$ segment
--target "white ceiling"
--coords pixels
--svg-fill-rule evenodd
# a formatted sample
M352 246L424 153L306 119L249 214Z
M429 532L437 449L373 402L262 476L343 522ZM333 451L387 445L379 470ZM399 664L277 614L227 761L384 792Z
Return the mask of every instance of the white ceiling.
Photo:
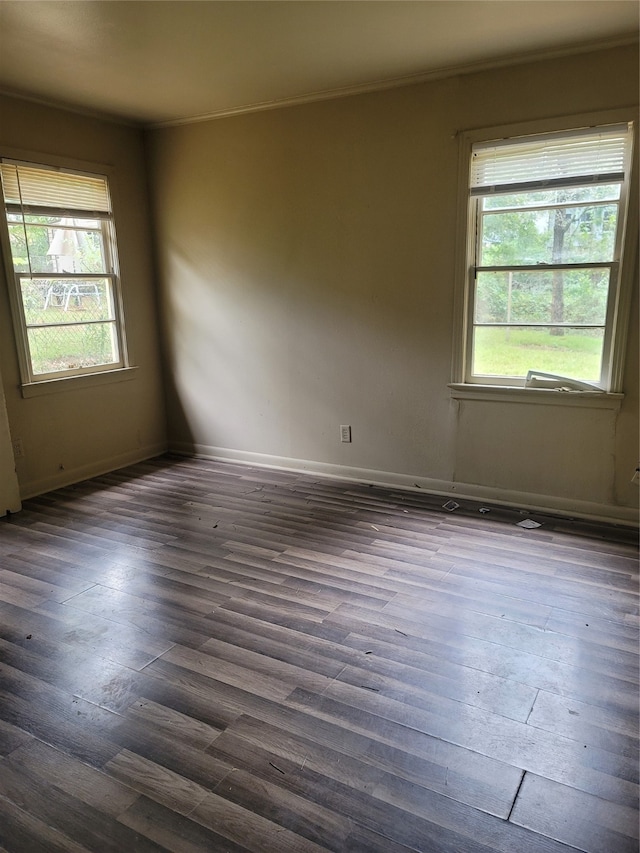
M532 57L580 50L592 45L622 44L638 37L638 0L338 0L274 2L270 0L160 0L45 0L0 0L0 90L147 124L170 123L386 86Z

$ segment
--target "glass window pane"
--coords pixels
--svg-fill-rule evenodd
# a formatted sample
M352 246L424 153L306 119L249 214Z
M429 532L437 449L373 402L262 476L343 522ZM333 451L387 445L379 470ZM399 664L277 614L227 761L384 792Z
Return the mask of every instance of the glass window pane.
M568 207L521 211L512 210L505 212L485 214L482 218L482 238L480 266L549 263L576 263L612 261L614 254L618 209L617 203L583 207Z
M614 201L620 199L621 184L593 185L561 189L541 190L511 194L489 196L482 198L483 210L490 210L542 206L553 206L563 202L580 203L596 201Z
M29 272L29 264L26 235L23 223L18 224L14 224L10 222L8 227L10 244L14 269L17 272Z
M101 221L97 219L82 219L70 217L65 217L63 220L58 217L46 217L30 214L24 214L24 221L27 225L32 224L43 224L44 219L47 223L60 226L64 223L65 227L73 227L83 229L87 229L100 230L101 225ZM21 213L16 215L21 217Z
M87 220L81 220L28 216L25 225L11 225L12 247L15 243L14 264L17 259L22 266L16 271L71 273L99 273L108 271L101 228L95 223L98 227L94 229L78 227L80 223L84 224ZM23 262L25 233L28 250L27 267Z
M600 381L603 347L604 329L555 328L529 328L516 326L507 328L479 327L474 328L472 363L473 375L525 377L530 369L557 374L584 381L595 382Z
M29 382L33 377L44 378L50 374L82 373L93 368L115 368L123 364L120 351L123 338L118 295L117 252L106 177L68 171L35 164L3 164L1 179L14 273L13 281L19 309L18 342L22 351L22 382Z
M111 320L115 317L112 295L111 279L71 279L21 279L20 284L25 317L27 325L64 324L73 324L98 320Z
M609 286L609 269L587 269L478 272L476 285L475 323L530 323L605 324Z
M100 323L88 325L74 325L28 329L29 346L35 375L103 365L115 364L118 360L118 354L114 323Z

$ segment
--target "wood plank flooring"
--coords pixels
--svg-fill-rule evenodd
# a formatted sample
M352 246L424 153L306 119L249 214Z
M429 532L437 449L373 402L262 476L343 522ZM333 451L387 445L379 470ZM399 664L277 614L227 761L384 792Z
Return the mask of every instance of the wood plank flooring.
M163 457L25 502L24 511L0 521L0 850L12 853L171 851L394 853L562 853L631 853L638 850L638 570L636 536L629 530L535 516L543 526L529 531L516 526L522 515L495 507L483 515L470 503L449 514L438 497L207 461Z

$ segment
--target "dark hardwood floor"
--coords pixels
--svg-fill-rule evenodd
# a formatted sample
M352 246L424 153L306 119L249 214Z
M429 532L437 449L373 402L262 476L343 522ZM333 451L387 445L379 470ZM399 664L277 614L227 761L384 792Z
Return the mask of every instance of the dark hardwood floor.
M0 521L0 849L12 853L68 851L257 851L377 853L501 851L505 853L630 853L638 850L638 569L634 532L536 516L544 525L529 531L514 524L523 516L496 507L483 515L469 503L449 514L438 497L199 460L163 458L27 501L22 512Z

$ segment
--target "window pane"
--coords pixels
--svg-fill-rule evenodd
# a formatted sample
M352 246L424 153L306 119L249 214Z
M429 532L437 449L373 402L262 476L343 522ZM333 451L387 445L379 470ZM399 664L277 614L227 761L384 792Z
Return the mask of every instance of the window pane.
M476 327L474 331L472 370L474 375L525 377L530 369L561 375L580 380L595 382L600 381L604 333L604 329L552 328L535 329L518 326L506 328Z
M482 240L480 265L504 265L550 263L576 263L613 261L618 209L617 204L600 204L587 207L569 207L522 211L513 211L485 214L482 218Z
M483 197L483 210L491 210L540 206L553 206L563 202L581 203L595 201L614 201L620 198L621 184L596 185L561 189L541 190L512 194L489 196Z
M14 273L12 283L18 304L16 333L21 351L22 382L29 383L33 378L46 379L49 374L87 373L96 368L113 369L125 364L122 356L124 331L120 314L117 256L107 177L34 164L19 164L2 162L0 172Z
M9 228L14 266L17 272L99 273L108 271L100 223L96 221L38 216L25 216L25 223L14 221L19 218L14 216Z
M114 324L109 322L89 325L71 325L54 327L32 328L28 330L29 346L35 375L102 365L115 364L118 360L118 355Z
M114 312L110 279L68 280L70 279L21 279L20 284L25 316L28 325L63 324L75 324L98 320L114 320Z
M481 272L477 273L475 314L474 321L478 323L556 323L605 325L609 283L609 269L574 269L569 270L548 270Z
M51 272L55 271L54 259L47 254L50 242L49 235L49 226L53 227L60 221L59 217L34 216L26 217L16 214L8 214L9 233L14 269L18 272ZM31 225L40 227L28 227ZM31 261L32 270L29 265Z

